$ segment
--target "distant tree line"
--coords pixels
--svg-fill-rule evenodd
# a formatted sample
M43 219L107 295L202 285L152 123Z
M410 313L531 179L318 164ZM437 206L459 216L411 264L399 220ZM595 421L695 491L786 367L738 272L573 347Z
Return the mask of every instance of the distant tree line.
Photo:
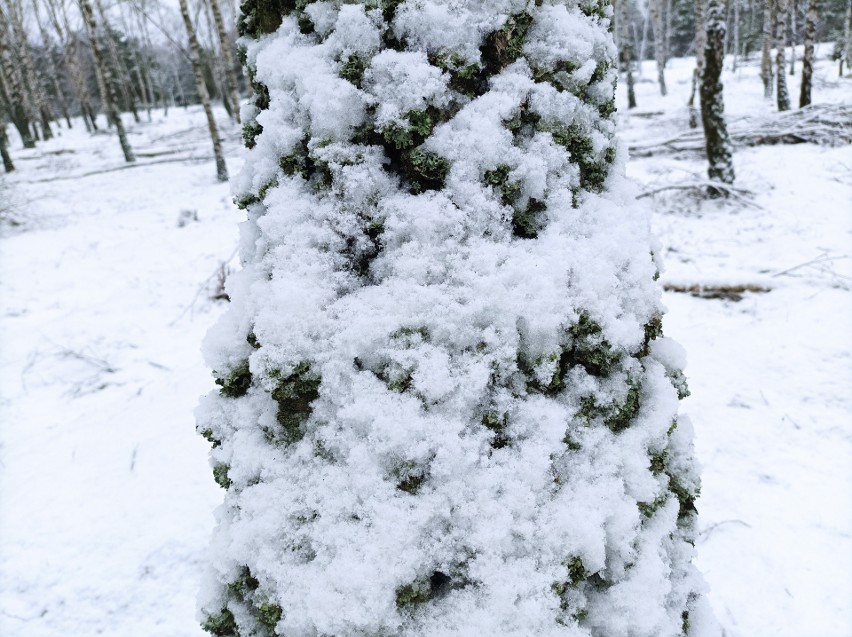
M6 171L13 169L6 126L11 122L26 148L53 136L56 125L72 126L72 117L80 116L89 132L105 125L117 132L126 160L134 161L119 113L128 113L139 123L144 113L150 120L152 109L201 103L205 108L220 180L228 175L209 101L221 101L230 118L239 121L239 99L249 88L237 60L234 0L182 0L179 13L159 0L0 0L0 149ZM741 63L760 60L765 96L776 99L778 111L791 108L785 76L796 72L797 56L785 53L787 48L804 44L800 107L810 103L814 42L833 41L839 74L848 73L852 35L852 0L722 0L710 7L710 0L618 0L615 4L615 35L631 108L637 105L633 88L636 61L655 60L660 93L667 94L665 73L669 58L696 55L696 70L690 102L692 126L699 125L698 109L693 106L702 84L707 48L712 47L713 60L730 56L733 71ZM710 21L714 38L707 38ZM722 102L714 100L718 111Z
M130 114L137 124L155 108L167 109L203 102L202 91L208 99L221 101L229 116L239 122L239 95L247 89L241 68L235 61L234 5L216 0L197 0L187 7L187 21L171 7L147 0L120 0L111 4L104 0L0 0L0 146L6 171L13 169L6 126L12 124L26 149L53 137L57 126L73 127L73 117L80 117L88 132L104 128L123 128L118 113ZM121 145L129 162L132 155L126 140Z

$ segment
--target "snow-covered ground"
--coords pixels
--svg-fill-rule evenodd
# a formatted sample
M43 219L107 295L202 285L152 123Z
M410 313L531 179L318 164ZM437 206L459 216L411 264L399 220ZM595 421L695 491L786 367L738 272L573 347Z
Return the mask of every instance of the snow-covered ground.
M216 506L223 498L207 467L208 444L194 432L193 407L213 382L198 353L201 338L226 303L214 300L220 266L232 267L238 214L231 203L227 185L217 184L201 110L155 112L153 122L129 126L139 165L125 170L116 139L105 134L88 137L80 125L32 151L12 150L19 170L0 179L0 208L11 207L0 224L0 635L12 637L161 637L203 635L195 619L195 594ZM852 156L852 147L800 145L745 148L736 151L737 186L750 192L733 202L697 201L685 190L671 190L649 197L667 265L661 281L668 286L753 285L769 291L744 294L742 300L701 298L669 291L666 332L687 346L692 394L682 405L697 427L697 452L704 466L699 563L711 589L710 598L729 637L843 637L852 635ZM671 60L668 97L658 96L650 61L637 85L639 108L621 116L623 136L636 147L686 131L691 60ZM705 177L700 155L659 154L630 162L628 170L644 191ZM729 119L742 123L771 113L753 62L725 76ZM852 81L836 79L836 66L824 60L817 70L814 102L852 101ZM219 111L234 173L239 165L238 132ZM181 210L197 210L198 220L178 226ZM798 77L788 77L791 95L798 96Z

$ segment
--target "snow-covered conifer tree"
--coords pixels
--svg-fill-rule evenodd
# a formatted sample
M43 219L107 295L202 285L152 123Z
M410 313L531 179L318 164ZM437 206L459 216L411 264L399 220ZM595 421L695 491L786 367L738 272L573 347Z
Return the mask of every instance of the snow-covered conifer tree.
M198 408L199 429L212 443L213 476L226 491L213 541L211 575L202 595L202 625L217 636L645 636L714 635L701 598L702 582L692 565L698 483L688 419L677 417L678 398L686 393L680 348L661 334L661 308L646 212L635 205L614 135L616 52L610 31L612 8L607 0L368 0L364 2L245 0L239 25L255 103L242 111L247 158L236 184L237 202L248 212L241 239L243 270L229 279L230 308L204 345L219 386Z

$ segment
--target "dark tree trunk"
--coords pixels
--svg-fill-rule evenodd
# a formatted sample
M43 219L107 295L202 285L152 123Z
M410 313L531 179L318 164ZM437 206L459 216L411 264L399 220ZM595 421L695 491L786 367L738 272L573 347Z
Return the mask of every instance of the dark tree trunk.
M0 122L0 157L2 157L2 162L6 173L12 172L15 168L8 151L8 138L6 132L4 123Z
M723 68L723 51L726 26L720 0L709 0L706 26L707 38L705 53L705 67L700 87L702 120L705 134L706 152L709 164L708 175L711 180L731 184L734 180L731 144L727 131L724 113L723 86L721 80L721 75ZM716 189L712 194L719 194Z
M800 91L799 106L801 108L811 104L812 78L813 71L814 43L818 13L817 0L809 0L804 38L804 50L802 66L802 75Z
M617 7L619 11L617 18L619 24L620 38L621 59L626 78L627 87L628 105L629 110L637 106L634 86L632 50L630 43L629 26L629 18L628 13L627 0L617 0Z

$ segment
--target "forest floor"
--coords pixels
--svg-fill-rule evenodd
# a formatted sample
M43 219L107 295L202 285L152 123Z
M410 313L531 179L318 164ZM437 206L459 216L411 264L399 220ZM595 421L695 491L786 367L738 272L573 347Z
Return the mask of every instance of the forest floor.
M198 350L202 337L226 304L216 299L220 278L233 268L238 219L227 185L217 183L201 110L156 111L151 122L127 123L140 162L125 169L116 139L104 133L88 136L80 124L34 150L11 149L19 170L0 180L0 338L0 632L8 637L189 637L202 634L195 617L195 596L221 491L213 482L207 462L208 444L194 430L193 409L199 396L214 386ZM646 197L665 260L666 333L687 347L691 393L681 408L695 422L697 454L704 467L698 565L707 578L711 601L728 637L847 637L852 634L852 308L852 146L801 144L737 148L734 160L740 194L728 200L705 200L688 189L665 190ZM692 59L674 59L668 70L669 96L659 97L650 61L637 83L638 109L625 113L623 86L618 93L622 137L637 150L686 132ZM700 152L662 150L628 163L639 192L703 181L706 168ZM729 121L739 127L774 117L752 62L724 76ZM815 103L852 102L852 81L837 79L834 63L822 59L816 72ZM233 175L240 165L239 131L218 111ZM798 97L798 77L788 77L792 97Z

